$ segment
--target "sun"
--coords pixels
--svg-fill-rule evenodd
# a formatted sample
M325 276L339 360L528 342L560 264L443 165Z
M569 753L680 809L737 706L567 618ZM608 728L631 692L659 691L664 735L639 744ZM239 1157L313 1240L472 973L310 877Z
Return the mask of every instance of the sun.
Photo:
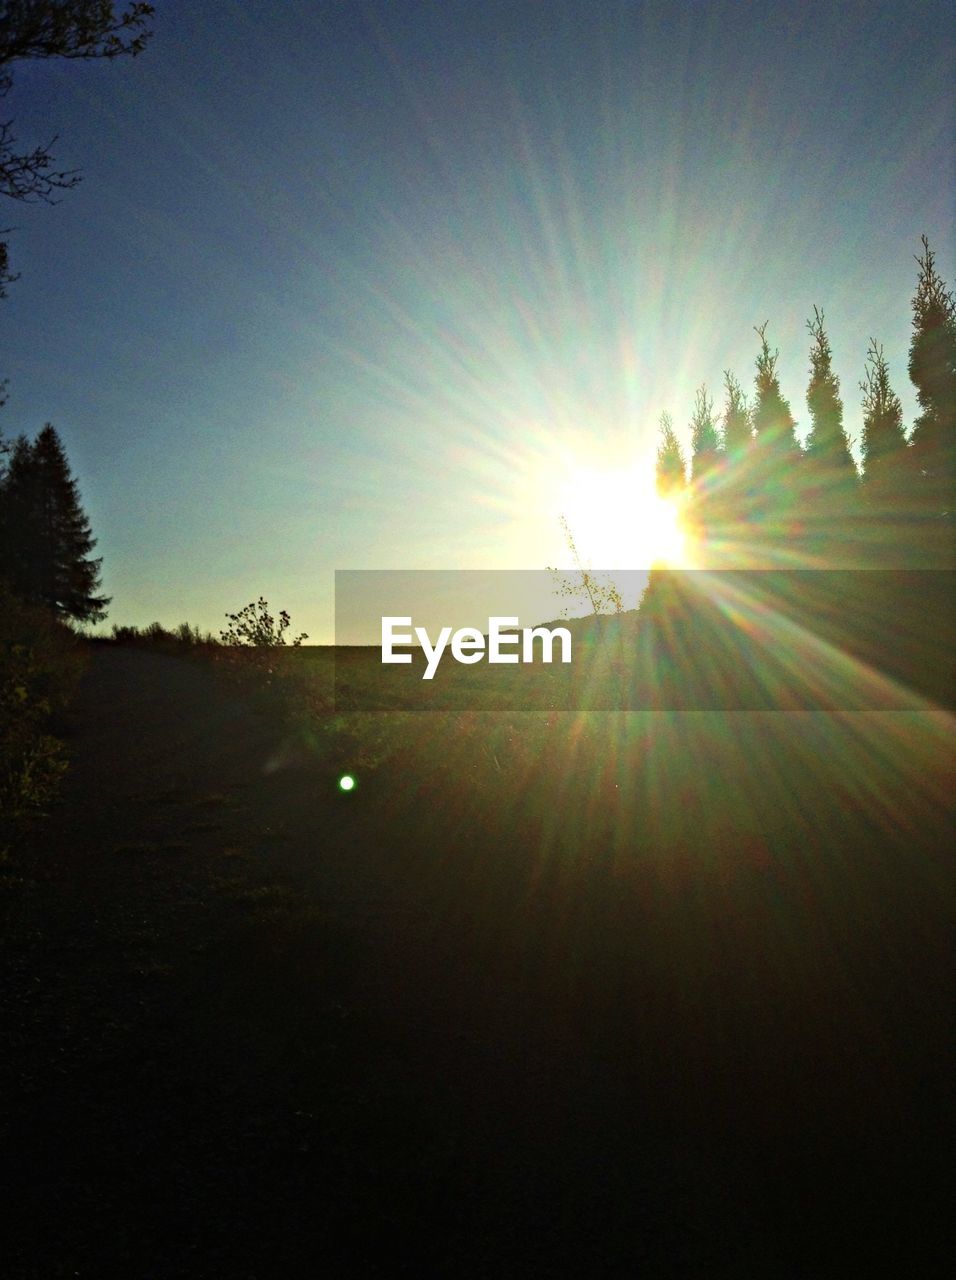
M677 501L663 498L656 491L652 467L633 467L620 470L600 469L576 466L559 487L557 501L582 559L588 567L598 569L647 569L659 565L674 568L691 568L692 560L688 536L683 526L681 509Z

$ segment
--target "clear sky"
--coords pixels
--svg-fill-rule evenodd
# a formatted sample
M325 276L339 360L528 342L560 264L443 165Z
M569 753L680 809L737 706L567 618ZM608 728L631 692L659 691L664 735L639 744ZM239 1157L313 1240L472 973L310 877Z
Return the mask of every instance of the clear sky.
M57 161L83 169L84 182L55 206L0 208L20 278L0 307L0 375L11 379L1 427L7 437L53 422L61 434L103 555L111 622L223 625L223 615L262 594L320 643L331 638L334 569L513 569L568 562L557 517L565 511L586 556L638 568L643 551L630 540L628 506L644 502L660 413L667 408L686 437L695 387L705 380L717 396L725 367L751 388L757 325L766 321L800 434L807 430L808 314L825 309L851 437L860 434L859 384L869 337L883 341L908 423L916 408L905 370L919 234L929 235L942 276L954 285L954 6L949 3L648 3L601 0L365 0L157 1L153 38L142 58L113 63L21 63L5 106L23 143L56 142Z

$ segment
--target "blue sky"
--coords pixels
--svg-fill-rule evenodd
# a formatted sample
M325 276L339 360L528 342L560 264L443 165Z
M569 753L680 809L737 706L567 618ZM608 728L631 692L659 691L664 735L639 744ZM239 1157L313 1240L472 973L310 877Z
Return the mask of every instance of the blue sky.
M639 567L642 551L629 542L625 493L609 479L649 468L663 409L685 434L698 384L718 392L725 367L751 387L757 325L766 322L800 432L806 431L807 315L825 309L851 435L860 433L858 383L869 337L882 341L909 422L915 410L905 362L919 235L928 233L943 277L954 284L952 4L545 3L233 3L157 0L153 39L143 57L127 62L21 64L5 106L25 144L57 138L56 158L85 177L55 208L10 206L1 212L20 279L0 308L0 375L10 378L10 399L0 418L7 437L53 422L61 433L99 542L113 623L192 622L218 630L224 615L262 594L319 642L331 638L334 569L530 569L567 560L557 516L571 505L584 554L607 559L609 545L588 530L588 511L621 508L620 567ZM576 485L597 495L574 508Z

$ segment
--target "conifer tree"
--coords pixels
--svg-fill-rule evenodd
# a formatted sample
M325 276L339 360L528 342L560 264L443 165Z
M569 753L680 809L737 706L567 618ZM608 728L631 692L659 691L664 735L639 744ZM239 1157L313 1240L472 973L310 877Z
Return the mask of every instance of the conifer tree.
M100 560L89 557L96 544L57 432L47 423L32 446L23 436L15 443L3 487L2 517L3 537L2 573L15 593L28 602L44 604L62 618L80 621L95 621L103 617L110 599L98 595Z
M795 432L795 424L788 402L783 398L776 369L779 351L771 352L766 337L766 323L755 330L761 340L761 349L756 360L755 397L752 417L755 440L759 450L767 458L771 457L783 463L791 463L801 453Z
M34 523L30 515L35 505L28 497L32 487L32 446L24 435L8 444L4 443L0 479L0 576L5 584L23 594L23 585L30 574L29 562L34 541L31 534Z
M917 500L925 514L935 518L947 512L952 518L956 461L956 302L936 270L934 255L925 234L922 239L923 253L916 258L919 268L917 286L913 301L913 333L910 346L908 371L922 412L916 420L912 435L913 458L920 477Z
M897 494L902 495L903 486L900 482L907 468L907 443L902 421L901 401L891 387L888 364L881 346L871 339L867 355L864 378L861 383L863 416L862 453L864 486L870 501L888 496L895 477Z
M715 469L719 462L722 450L720 437L713 415L713 401L706 391L706 386L702 385L696 392L694 409L691 421L691 443L692 447L691 478L694 485L700 485Z
M901 401L891 387L888 365L882 347L871 339L867 354L864 377L859 385L862 393L863 426L862 435L862 504L869 523L872 558L878 565L906 564L912 555L910 519L913 509L913 488L916 477L912 450L908 445L903 426Z
M743 457L753 442L753 428L747 401L738 381L730 371L724 371L725 405L723 419L723 433L725 453L731 465Z
M815 556L835 554L838 543L845 540L854 527L858 515L857 494L859 477L843 425L843 405L839 392L839 381L832 368L832 350L824 325L824 313L814 306L814 316L806 323L812 339L810 354L810 379L807 391L807 403L811 420L811 427L806 440L802 494L803 516Z
M686 465L683 453L669 414L664 412L660 420L661 434L657 452L656 471L656 480L658 492L663 496L676 496L684 491L686 484Z
M833 478L834 483L851 489L857 477L857 472L843 424L843 406L839 391L839 381L832 369L832 351L824 326L824 313L814 306L814 318L806 322L813 341L810 352L810 380L807 392L807 403L811 419L811 428L804 446L807 457Z
M721 464L718 479L708 490L706 521L711 544L708 554L708 563L735 566L748 562L754 510L753 436L751 417L747 399L737 380L729 370L724 372L725 397L722 418Z
M751 465L753 498L752 514L762 525L758 540L762 545L759 554L775 559L781 549L789 558L795 546L793 523L800 510L798 468L801 453L789 404L782 394L776 369L779 351L772 352L767 341L766 324L755 329L761 341L761 348L756 360L755 390L752 417L754 432L753 460Z
M703 384L696 392L694 408L691 420L691 501L687 516L699 545L699 554L709 555L709 544L716 531L714 526L720 519L718 508L720 504L720 467L722 452L719 430L714 420L714 403Z

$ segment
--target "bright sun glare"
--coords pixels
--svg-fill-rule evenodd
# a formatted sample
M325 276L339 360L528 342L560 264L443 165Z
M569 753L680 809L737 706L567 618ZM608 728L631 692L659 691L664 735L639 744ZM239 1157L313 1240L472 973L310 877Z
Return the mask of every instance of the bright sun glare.
M645 466L619 470L607 470L578 467L560 488L558 502L585 566L597 569L647 569L659 564L674 568L687 568L691 562L689 545L677 503L660 497L656 491L652 469Z

